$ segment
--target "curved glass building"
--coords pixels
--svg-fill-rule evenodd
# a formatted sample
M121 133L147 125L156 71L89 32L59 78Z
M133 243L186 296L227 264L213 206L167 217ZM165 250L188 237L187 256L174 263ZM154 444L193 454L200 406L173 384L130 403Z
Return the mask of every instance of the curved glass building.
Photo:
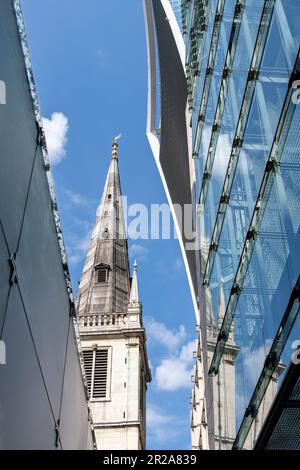
M147 134L175 219L195 307L199 336L191 411L192 445L194 449L242 449L247 448L300 449L299 423L299 360L297 352L300 342L299 296L300 238L300 162L299 158L300 86L300 3L296 0L144 0L148 47L149 85ZM191 208L190 215L194 238L188 237L175 208L189 204Z

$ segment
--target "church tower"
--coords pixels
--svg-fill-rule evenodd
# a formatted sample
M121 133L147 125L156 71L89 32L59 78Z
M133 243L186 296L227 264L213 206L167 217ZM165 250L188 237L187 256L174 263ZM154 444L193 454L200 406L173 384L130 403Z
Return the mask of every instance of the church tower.
M145 449L146 443L146 394L147 384L152 379L147 357L145 331L143 326L142 311L138 293L137 264L134 264L132 279L130 279L128 252L118 165L118 141L114 138L112 156L100 206L97 211L96 221L82 274L77 296L77 317L92 416L98 449L114 450L118 449L125 450Z
M233 327L231 329L219 370L218 374L212 378L212 382L214 402L214 446L215 450L231 450L236 434L236 408L235 404L236 400L235 381L235 362L239 349L235 343ZM214 321L212 313L212 303L210 286L206 288L206 295L208 319L207 326L207 350L208 362L210 365L216 344L218 335L222 325L226 307L223 288L221 283L219 302L216 322Z

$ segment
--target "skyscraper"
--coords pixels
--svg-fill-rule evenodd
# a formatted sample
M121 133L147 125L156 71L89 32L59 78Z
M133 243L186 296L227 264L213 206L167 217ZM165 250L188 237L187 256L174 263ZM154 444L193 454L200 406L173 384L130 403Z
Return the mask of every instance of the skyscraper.
M118 165L118 143L114 140L111 160L101 202L97 212L96 222L91 239L77 295L77 310L84 365L98 449L144 449L146 444L146 389L151 377L147 356L145 331L143 326L142 311L138 291L137 266L135 262L131 283L128 256L128 252Z
M297 389L299 371L291 358L300 336L299 303L299 209L300 179L299 150L300 6L297 0L181 0L144 0L148 48L149 82L147 134L171 206L190 203L195 234L194 250L189 249L185 233L174 209L173 212L190 284L199 331L199 343L192 401L192 443L195 448L299 448Z

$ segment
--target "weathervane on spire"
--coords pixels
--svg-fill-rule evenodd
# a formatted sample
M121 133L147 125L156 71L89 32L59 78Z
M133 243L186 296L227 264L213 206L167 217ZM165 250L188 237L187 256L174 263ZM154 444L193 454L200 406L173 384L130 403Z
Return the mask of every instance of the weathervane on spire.
M112 154L112 158L117 158L118 156L118 150L117 152L118 146L118 142L120 139L122 135L121 132L120 134L114 137L112 143L112 149L113 147Z

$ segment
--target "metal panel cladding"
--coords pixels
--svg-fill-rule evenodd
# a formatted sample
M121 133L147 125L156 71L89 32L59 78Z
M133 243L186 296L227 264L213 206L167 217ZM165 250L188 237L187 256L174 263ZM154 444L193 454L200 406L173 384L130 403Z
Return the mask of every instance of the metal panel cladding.
M19 1L5 0L0 3L0 78L1 82L0 117L0 341L0 449L85 449L93 447L92 434L73 321L72 292L47 154L20 6Z
M185 74L177 47L164 9L160 1L152 1L154 14L160 67L161 107L160 162L166 181L171 198L173 204L179 204L183 210L184 205L192 205L189 163L187 132L186 110L187 102L187 87ZM187 257L195 291L197 290L196 279L196 275L195 254L194 250L186 250ZM182 233L185 246L192 241L188 238L188 234Z

